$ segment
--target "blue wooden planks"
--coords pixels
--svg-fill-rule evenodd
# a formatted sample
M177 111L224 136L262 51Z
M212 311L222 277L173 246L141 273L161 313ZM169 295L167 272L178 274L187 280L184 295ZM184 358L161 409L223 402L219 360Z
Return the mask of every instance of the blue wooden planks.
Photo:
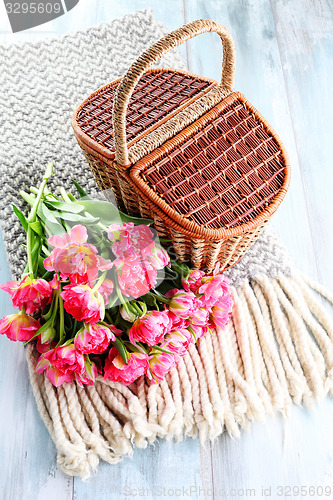
M293 171L292 185L285 201L274 218L274 224L281 234L299 268L315 276L331 287L333 272L331 263L332 239L332 192L333 174L330 165L330 118L332 114L329 84L332 80L332 67L328 64L332 56L332 6L328 0L282 0L270 2L266 0L170 0L163 2L152 0L124 0L120 3L113 0L81 0L76 8L64 17L24 33L13 35L9 33L9 27L0 2L0 41L31 40L81 29L103 21L108 21L142 8L152 7L156 18L171 30L195 18L211 18L227 26L235 40L237 52L236 89L242 91L269 121L285 143L291 159ZM285 424L280 416L269 418L265 424L256 423L250 432L244 432L239 440L231 440L227 434L218 439L213 448L199 449L198 441L189 439L177 445L161 441L145 450L136 450L134 457L114 466L101 465L97 476L85 483L65 476L55 467L55 448L38 414L28 382L23 348L1 338L0 400L2 404L0 415L0 497L9 500L22 497L26 500L106 498L131 498L143 488L150 498L168 497L159 494L157 487L170 489L169 496L183 487L185 492L191 487L191 498L223 498L222 492L240 496L252 498L263 498L262 487L272 487L272 498L279 485L324 485L333 483L329 455L333 448L333 429L331 425L332 401L326 401L315 414L303 410L293 409L289 423ZM221 48L217 35L207 34L199 37L183 51L192 71L219 79L221 67ZM3 247L0 241L0 278L2 282L10 278ZM1 294L0 311L3 315L13 312L8 298ZM284 430L287 442L283 448Z
M332 126L333 102L331 97L333 73L332 57L333 51L333 3L327 0L316 3L308 2L273 2L272 7L276 29L276 34L292 120L298 156L301 167L302 180L306 201L317 268L321 282L332 289L333 271L331 256L333 249L333 227L332 222L333 200L332 196L333 188L332 161ZM303 219L299 218L299 224L303 225Z

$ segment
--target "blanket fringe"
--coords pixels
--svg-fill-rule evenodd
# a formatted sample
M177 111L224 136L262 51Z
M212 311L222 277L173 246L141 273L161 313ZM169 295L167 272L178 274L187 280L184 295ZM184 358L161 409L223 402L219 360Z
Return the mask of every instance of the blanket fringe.
M245 281L233 291L235 303L232 319L225 330L218 330L212 335L208 334L197 343L159 385L152 385L143 377L136 383L129 386L99 378L94 386L79 387L75 384L66 384L56 389L44 375L37 375L35 370L38 354L31 344L26 349L31 384L40 414L57 448L59 466L67 474L80 476L86 480L102 459L112 464L132 455L134 446L144 448L159 437L179 441L185 436L199 437L201 442L214 441L225 429L231 436L239 436L241 428L247 428L253 420L262 420L269 414L278 411L285 416L293 403L311 408L326 396L333 393L333 334L332 321L316 292L333 305L333 295L321 286L295 270L292 276L280 275L275 279L263 275L255 281Z

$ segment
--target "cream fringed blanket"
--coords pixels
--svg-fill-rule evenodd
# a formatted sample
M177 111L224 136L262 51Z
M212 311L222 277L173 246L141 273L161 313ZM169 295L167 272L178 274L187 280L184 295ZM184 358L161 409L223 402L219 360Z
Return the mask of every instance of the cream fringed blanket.
M38 355L31 346L26 350L31 381L39 411L57 447L58 463L64 472L86 478L99 462L99 458L114 464L133 452L133 446L145 447L159 437L179 441L185 436L195 437L199 435L200 441L213 440L225 430L236 436L255 419L261 420L274 411L286 413L293 402L311 407L315 401L321 400L328 394L333 394L333 334L332 321L311 289L315 288L333 304L333 297L294 270L291 275L279 272L274 279L263 273L254 280L245 279L233 291L235 303L232 320L225 331L219 330L213 335L208 334L189 349L187 354L159 385L151 385L143 376L138 382L126 387L121 383L98 379L95 386L82 388L75 384L65 384L57 389L44 377L36 376L35 367ZM264 238L256 243L257 251L265 239L272 244L275 240L266 233Z
M35 374L36 353L30 345L26 350L32 386L40 414L57 448L59 465L65 473L86 478L101 458L113 464L133 452L133 446L145 447L158 437L179 440L186 436L199 436L200 440L213 439L225 430L235 436L254 419L262 419L274 410L286 413L292 403L310 405L333 391L333 333L332 322L314 289L333 303L333 297L294 269L285 250L269 227L242 260L227 273L232 281L235 304L233 317L227 329L201 339L159 385L149 385L144 378L129 387L101 379L92 388L65 384L56 390L46 378ZM0 116L6 117L1 134L5 148L0 153L1 213L6 247L12 272L17 277L21 274L24 250L18 245L25 241L10 207L13 201L22 208L18 195L19 190L39 183L48 160L54 161L57 180L68 188L74 176L91 194L95 187L95 183L70 127L71 114L85 96L124 73L136 56L164 34L164 28L155 21L150 11L143 11L123 19L78 33L42 42L0 47L0 88ZM160 64L166 66L183 67L178 53L169 53Z

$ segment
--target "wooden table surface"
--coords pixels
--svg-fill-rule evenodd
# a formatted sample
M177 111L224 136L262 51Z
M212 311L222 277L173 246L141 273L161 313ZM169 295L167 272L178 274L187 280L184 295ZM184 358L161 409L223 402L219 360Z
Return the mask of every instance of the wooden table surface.
M156 19L163 22L170 30L194 19L210 18L226 26L234 37L237 53L236 78L235 88L243 92L268 120L286 145L292 163L292 183L288 194L273 221L298 267L333 290L333 268L332 264L333 236L332 210L333 174L331 157L333 109L332 105L333 5L329 0L82 0L75 8L64 16L46 24L24 32L12 34L3 3L0 1L0 43L34 40L84 28L148 7L153 9ZM86 482L65 476L56 466L55 448L38 414L29 384L23 347L0 338L0 364L0 500L98 500L142 497L155 498L274 498L333 498L333 402L327 399L311 411L294 406L287 420L279 414L256 423L236 441L225 434L203 450L197 440L187 439L179 444L161 441L145 450L136 450L134 457L114 466L101 463L97 474ZM190 71L218 79L220 75L221 48L217 35L205 34L192 42L182 51ZM2 241L0 247L0 282L10 278ZM11 302L1 293L0 316L11 312Z

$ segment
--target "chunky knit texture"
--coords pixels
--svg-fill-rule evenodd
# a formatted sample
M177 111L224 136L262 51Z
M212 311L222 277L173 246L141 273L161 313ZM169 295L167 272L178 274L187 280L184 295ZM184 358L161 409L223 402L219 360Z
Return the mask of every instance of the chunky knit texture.
M95 386L82 388L73 383L55 389L47 378L36 374L35 367L38 354L31 345L26 349L31 382L39 412L57 448L59 465L65 473L86 478L102 459L114 464L133 451L133 445L144 448L158 437L179 440L186 436L214 439L225 430L235 436L254 419L262 419L274 410L286 414L291 403L311 405L333 391L333 331L329 317L313 290L333 303L333 297L321 287L305 278L293 268L287 252L274 232L269 227L241 261L226 273L231 280L235 303L232 320L225 331L220 330L201 339L159 385L152 385L143 377L129 387L99 378ZM24 259L24 235L12 212L11 202L23 207L18 195L19 190L39 183L46 164L50 159L55 163L56 183L70 188L70 178L76 178L91 194L96 191L94 179L74 138L70 123L72 112L83 99L98 88L123 74L134 59L153 42L166 33L164 27L156 22L149 10L80 32L40 42L20 45L0 46L0 115L4 118L1 124L1 195L0 203L3 232L11 271L17 278L22 271ZM160 65L183 68L183 64L177 52L166 55Z

